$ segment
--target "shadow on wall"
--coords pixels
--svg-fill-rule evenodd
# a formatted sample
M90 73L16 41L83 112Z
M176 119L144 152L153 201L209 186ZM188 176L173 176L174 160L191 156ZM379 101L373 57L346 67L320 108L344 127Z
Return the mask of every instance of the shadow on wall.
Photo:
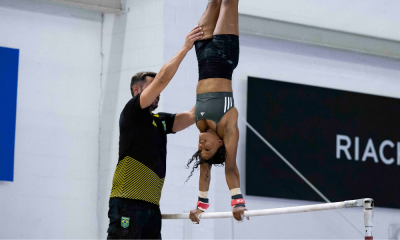
M111 183L106 173L110 166L115 167L118 155L113 154L116 152L110 150L114 142L109 140L113 138L114 129L118 126L117 116L119 116L118 107L118 91L121 79L121 71L123 60L123 55L125 43L125 31L118 31L121 29L126 29L128 15L127 14L111 16L113 21L112 32L109 36L111 37L110 46L102 46L102 53L105 47L109 47L109 54L103 56L102 63L108 63L108 66L103 66L100 85L101 85L100 109L99 156L98 195L99 200L97 210L99 225L99 237L103 238L106 231L104 227L108 228L108 221L107 214L110 189L109 187ZM104 37L104 28L103 30L103 39ZM108 57L108 60L103 59Z
M345 51L347 50L334 49L334 51L330 48L319 46L312 45L304 43L296 42L296 44L286 44L292 42L288 40L276 39L250 35L243 35L240 40L241 40L241 46L253 47L256 46L258 48L280 52L284 52L297 55L315 57L325 59L330 59L335 60L339 62L345 62L359 64L387 69L395 70L397 71L400 67L400 59L387 58L383 57L355 52Z
M400 240L400 224L392 224L390 225L389 226L388 235L388 239L395 240Z
M70 6L66 4L56 2L47 0L37 0L33 1L25 0L0 0L0 8L9 8L16 9L29 12L33 12L50 15L66 17L67 18L81 19L99 22L103 21L102 20L102 14L94 11L82 9L82 8ZM37 7L40 6L46 6L46 5L50 7ZM37 4L42 3L43 5Z

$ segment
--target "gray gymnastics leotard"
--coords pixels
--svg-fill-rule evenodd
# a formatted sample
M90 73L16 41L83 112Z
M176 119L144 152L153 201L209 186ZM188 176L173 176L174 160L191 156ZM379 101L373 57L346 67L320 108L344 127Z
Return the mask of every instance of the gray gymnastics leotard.
M205 119L213 120L216 124L216 131L217 131L219 123L223 117L230 109L234 107L234 101L232 92L211 92L207 93L199 94L197 96L195 112L196 124L200 120Z

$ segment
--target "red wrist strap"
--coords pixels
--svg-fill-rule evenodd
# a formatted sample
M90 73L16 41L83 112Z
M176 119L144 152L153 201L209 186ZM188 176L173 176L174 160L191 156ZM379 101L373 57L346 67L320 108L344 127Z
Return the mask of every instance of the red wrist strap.
M245 200L242 198L238 199L235 199L231 201L231 206L235 206L235 205L243 203L241 204L245 204Z
M197 207L202 210L204 211L208 209L210 205L209 203L203 203L199 201L197 203Z

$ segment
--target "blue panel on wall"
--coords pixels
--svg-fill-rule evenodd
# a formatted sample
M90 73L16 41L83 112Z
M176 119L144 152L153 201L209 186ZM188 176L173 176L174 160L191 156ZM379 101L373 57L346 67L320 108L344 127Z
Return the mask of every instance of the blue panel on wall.
M14 177L14 159L15 137L16 114L17 100L18 69L19 59L19 49L13 49L0 47L0 181L13 181Z

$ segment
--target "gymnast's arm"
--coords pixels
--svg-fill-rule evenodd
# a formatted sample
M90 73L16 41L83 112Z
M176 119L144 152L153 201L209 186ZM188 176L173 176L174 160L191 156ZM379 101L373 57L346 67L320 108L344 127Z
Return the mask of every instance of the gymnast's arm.
M240 177L238 169L236 164L237 150L239 138L239 131L236 120L231 126L227 126L225 134L223 138L226 150L225 173L227 183L230 190L237 188L240 188ZM234 218L238 221L243 221L242 217L247 209L244 206L234 207L232 211ZM247 217L248 221L250 219ZM237 115L236 118L237 120Z
M185 129L191 125L195 123L195 116L194 114L195 110L195 106L189 111L183 112L176 114L174 124L172 130L175 133Z
M142 109L143 109L151 105L154 100L164 89L169 83L177 71L182 61L188 52L193 46L195 41L201 39L203 35L202 29L200 27L196 26L186 37L185 43L183 47L177 52L173 58L164 65L156 76L152 83L143 91L140 97L140 105Z
M240 177L238 169L236 163L237 150L239 137L239 130L237 126L237 123L233 126L229 127L225 130L225 134L223 140L225 145L226 151L225 171L226 181L228 186L230 190L236 188L240 188Z
M208 163L204 163L200 165L200 169L199 186L199 191L206 192L208 192L211 178L211 167L213 166L206 164ZM189 218L190 218L192 222L196 222L198 225L200 221L199 216L199 215L204 212L198 208L195 209L190 211L190 213Z
M199 191L206 192L208 192L211 178L211 169L212 165L208 165L207 163L204 163L200 165L200 169L199 186Z

